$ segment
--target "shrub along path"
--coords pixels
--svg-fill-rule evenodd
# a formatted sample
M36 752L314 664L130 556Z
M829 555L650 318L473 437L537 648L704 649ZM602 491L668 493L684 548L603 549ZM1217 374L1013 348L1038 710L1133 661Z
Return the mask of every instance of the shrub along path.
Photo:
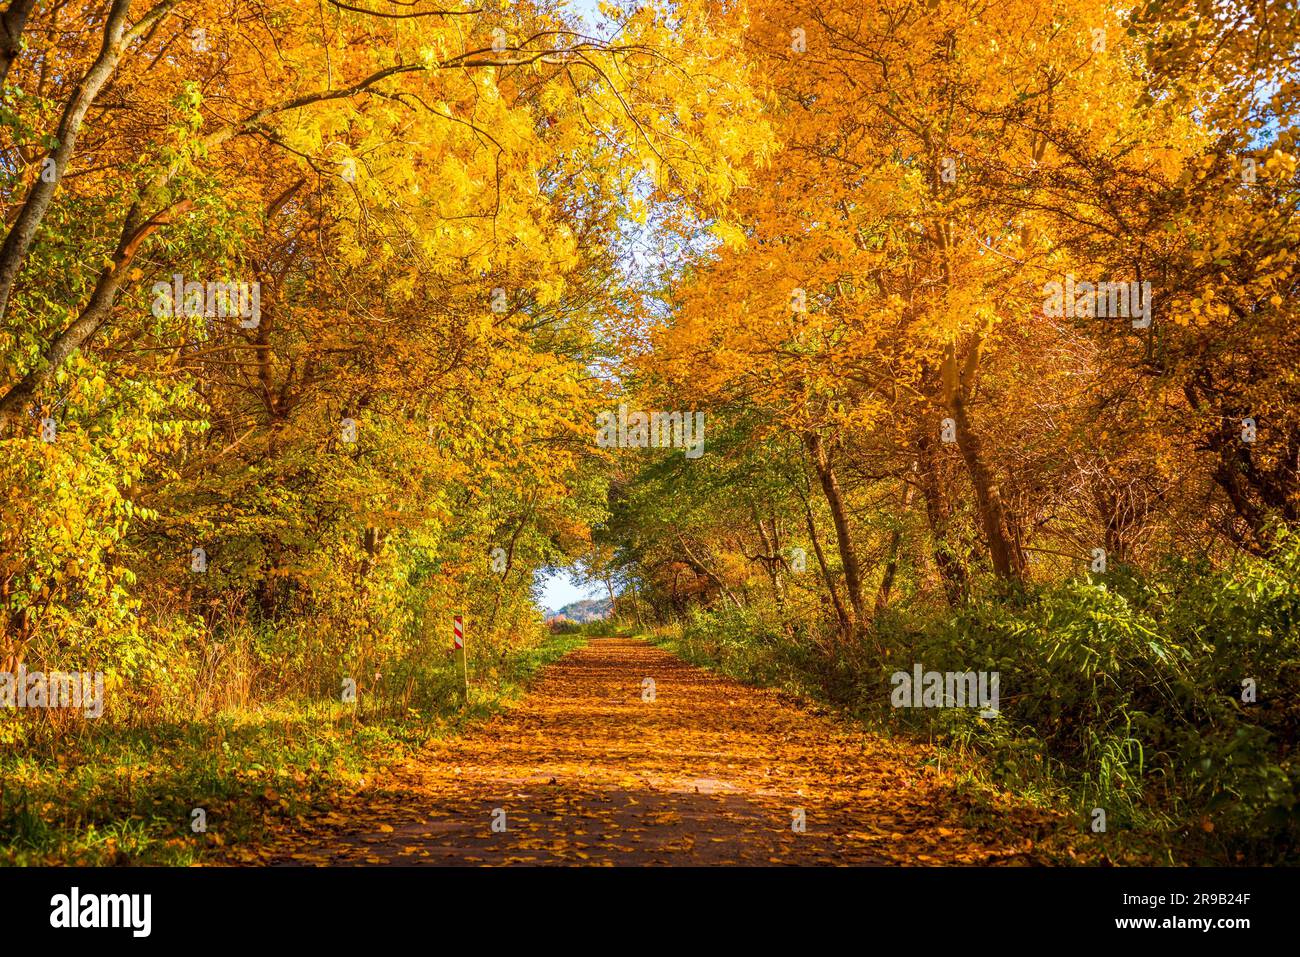
M547 668L519 705L454 739L439 742L364 794L281 839L257 855L280 863L355 864L911 864L1066 863L1099 858L1104 840L1085 831L1082 823L1025 806L1004 795L974 797L929 749L873 735L769 691L746 687L692 666L640 639L598 638ZM646 677L654 680L653 701L642 690Z

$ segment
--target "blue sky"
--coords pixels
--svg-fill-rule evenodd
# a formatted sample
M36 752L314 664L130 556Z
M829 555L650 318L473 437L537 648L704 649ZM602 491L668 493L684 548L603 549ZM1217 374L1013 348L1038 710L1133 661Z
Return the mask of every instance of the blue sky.
M567 0L566 9L570 12L575 13L583 17L589 25L594 25L599 18L598 7L599 0Z
M581 599L608 596L604 586L598 583L586 586L580 585L571 577L565 568L553 574L547 575L539 571L535 579L535 585L538 605L546 611L555 611L567 604Z

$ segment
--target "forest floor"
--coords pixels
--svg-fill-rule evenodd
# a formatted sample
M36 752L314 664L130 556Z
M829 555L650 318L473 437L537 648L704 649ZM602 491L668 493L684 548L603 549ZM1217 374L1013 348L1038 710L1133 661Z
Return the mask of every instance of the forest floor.
M307 815L254 851L244 850L235 860L291 864L505 865L510 864L694 865L707 864L1068 864L1106 861L1105 846L1081 822L972 785L924 745L885 738L775 692L748 687L687 664L668 652L633 637L596 638L546 668L517 705L388 769L368 788L324 813ZM653 701L642 691L645 678L654 679Z

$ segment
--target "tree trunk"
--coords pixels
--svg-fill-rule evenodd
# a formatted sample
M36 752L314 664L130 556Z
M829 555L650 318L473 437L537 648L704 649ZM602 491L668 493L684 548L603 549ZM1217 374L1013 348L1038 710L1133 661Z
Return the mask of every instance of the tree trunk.
M133 225L138 213L134 207L128 215L118 247L110 264L102 271L89 301L77 320L55 338L47 349L43 363L35 367L0 397L0 438L4 438L13 431L27 403L41 387L75 351L87 342L109 316L126 272L142 244L152 232L192 207L192 201L184 200L152 217L137 228Z
M835 611L841 635L846 640L852 635L852 620L842 601L825 557L809 502L804 498L806 520L811 542L821 572L828 591L831 603Z
M950 607L956 608L966 599L968 585L968 574L965 565L953 544L950 537L951 506L944 492L939 472L941 464L936 452L936 443L931 429L923 430L918 441L919 481L925 505L935 564Z
M36 0L12 0L0 20L0 90L2 90L13 62L17 58L21 45L21 38L27 18Z
M1024 555L1011 532L1011 524L997 481L987 463L981 439L972 426L967 409L967 403L980 355L981 344L978 338L967 356L963 373L958 377L955 345L950 345L944 360L943 376L946 406L955 423L957 443L970 475L976 496L977 507L985 534L994 571L1001 578L1022 579L1025 567Z
M127 34L125 27L132 0L113 0L104 24L102 47L96 59L78 83L64 109L54 136L55 145L48 158L53 166L49 174L43 169L38 173L0 250L0 320L6 315L13 286L27 253L71 157L87 112L115 69L126 46L174 6L178 0L168 0L157 5Z
M678 540L688 564L694 569L716 585L728 600L738 608L742 607L741 603L725 582L701 561L695 557L686 543L684 537L679 534Z
M860 626L865 620L861 570L850 535L849 518L841 488L821 436L817 432L810 431L804 434L804 440L830 510L836 533L837 546L844 572L845 582L853 615L853 626Z
M768 576L777 609L784 621L785 599L785 592L781 574L783 562L776 533L775 521L772 522L772 533L769 532L755 504L751 501L751 514L763 548L762 553L752 557L760 562Z

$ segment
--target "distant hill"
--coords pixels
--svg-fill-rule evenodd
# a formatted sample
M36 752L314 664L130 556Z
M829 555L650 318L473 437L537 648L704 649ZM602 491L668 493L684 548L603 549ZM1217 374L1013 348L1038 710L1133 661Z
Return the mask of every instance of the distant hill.
M566 605L559 609L549 613L546 617L548 621L568 620L580 624L605 618L609 616L611 604L608 598L579 600Z

